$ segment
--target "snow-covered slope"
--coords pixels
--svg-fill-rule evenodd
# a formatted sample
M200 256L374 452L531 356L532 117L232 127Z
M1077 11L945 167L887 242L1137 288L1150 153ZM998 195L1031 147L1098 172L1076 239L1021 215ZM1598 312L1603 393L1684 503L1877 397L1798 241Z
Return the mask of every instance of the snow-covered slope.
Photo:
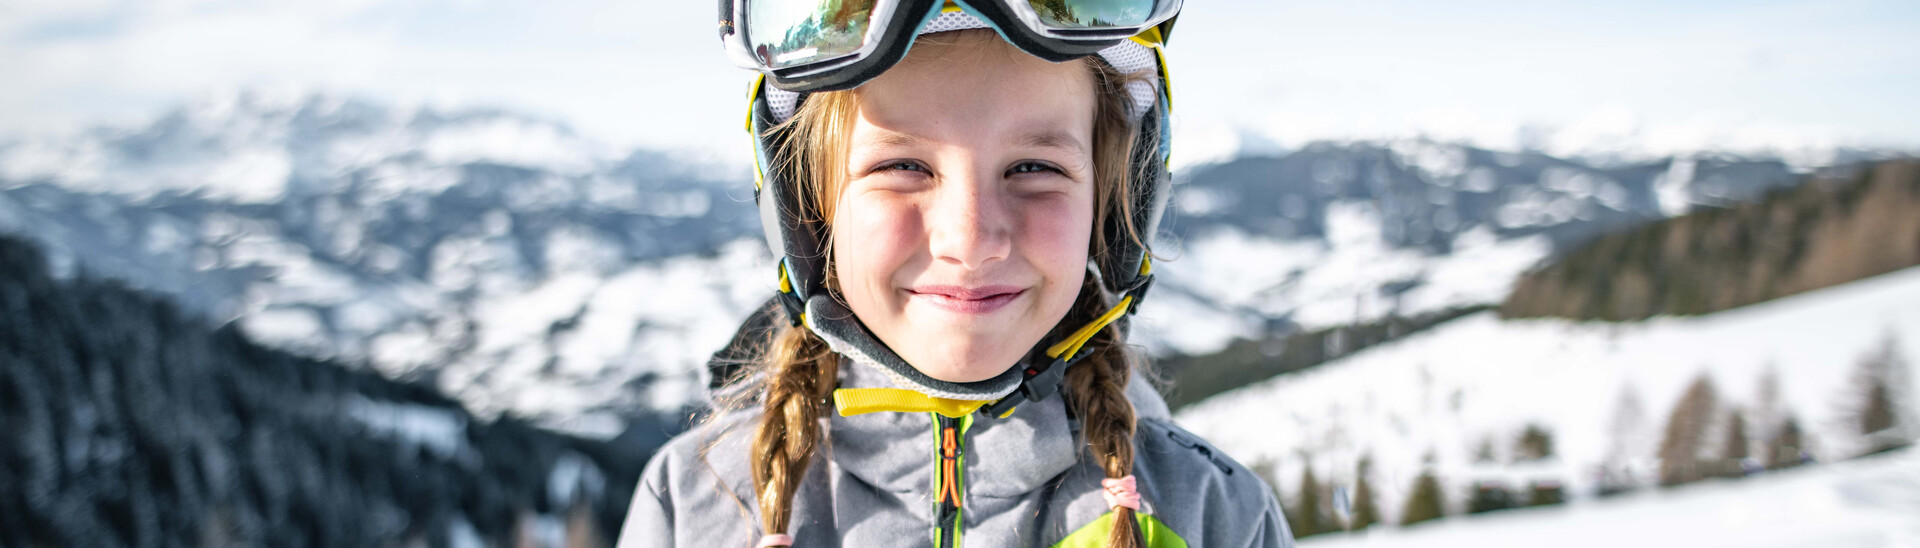
M1318 367L1217 396L1185 409L1175 419L1244 463L1271 463L1284 491L1291 494L1304 462L1337 484L1351 484L1356 461L1364 454L1373 457L1381 510L1393 521L1427 454L1457 509L1469 483L1478 479L1552 479L1567 484L1575 496L1591 495L1597 467L1612 455L1645 471L1669 410L1695 375L1707 374L1717 386L1724 406L1743 406L1758 438L1767 413L1794 415L1813 438L1813 456L1825 461L1858 452L1857 441L1843 434L1839 413L1855 396L1846 385L1857 361L1892 337L1910 363L1920 351L1920 269L1912 269L1734 310L1693 318L1659 318L1635 324L1580 323L1558 320L1501 321L1491 312L1469 316L1389 344L1370 348ZM1515 467L1474 463L1482 440L1491 440L1497 461L1506 461L1516 438L1528 423L1550 428L1558 457L1547 462ZM1777 409L1762 409L1758 397L1762 375L1775 370L1781 391ZM1623 400L1637 400L1640 413L1622 412Z
M1736 481L1717 480L1673 490L1652 491L1599 501L1577 502L1568 507L1511 510L1487 515L1460 516L1407 529L1379 528L1349 537L1333 535L1308 539L1300 544L1316 548L1346 547L1425 548L1512 546L1549 546L1557 548L1676 547L1705 548L1890 548L1920 544L1920 449L1910 448L1899 452L1815 467L1796 469Z

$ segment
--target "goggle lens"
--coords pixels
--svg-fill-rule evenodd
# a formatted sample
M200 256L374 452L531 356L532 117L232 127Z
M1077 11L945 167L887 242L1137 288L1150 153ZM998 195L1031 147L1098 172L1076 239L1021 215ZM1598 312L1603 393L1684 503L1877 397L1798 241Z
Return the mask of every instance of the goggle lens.
M745 31L754 56L767 67L775 69L797 66L854 53L864 45L872 17L874 0L748 0Z
M1156 0L1028 0L1031 6L1043 22L1054 28L1068 29L1126 27L1141 25L1154 15Z

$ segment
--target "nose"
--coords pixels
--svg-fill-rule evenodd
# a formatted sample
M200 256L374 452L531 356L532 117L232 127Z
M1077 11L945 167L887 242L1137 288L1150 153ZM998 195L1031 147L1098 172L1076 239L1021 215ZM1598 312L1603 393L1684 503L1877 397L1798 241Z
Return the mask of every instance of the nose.
M999 173L990 173L977 170L968 170L960 174L951 174L941 181L937 195L925 212L928 225L930 250L936 260L970 269L978 269L993 261L1006 259L1010 255L1014 220L1007 201L999 190Z

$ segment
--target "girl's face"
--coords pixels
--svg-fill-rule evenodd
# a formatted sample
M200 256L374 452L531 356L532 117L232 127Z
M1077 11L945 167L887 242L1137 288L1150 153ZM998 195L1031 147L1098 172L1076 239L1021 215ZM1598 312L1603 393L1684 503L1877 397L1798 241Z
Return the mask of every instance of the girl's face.
M859 109L851 130L846 180L832 213L834 273L849 307L880 340L924 374L948 382L974 382L997 376L1021 359L1070 309L1084 280L1094 213L1093 128L1096 107L1092 76L1081 62L1051 63L998 44L998 39L919 43L903 61L859 90Z

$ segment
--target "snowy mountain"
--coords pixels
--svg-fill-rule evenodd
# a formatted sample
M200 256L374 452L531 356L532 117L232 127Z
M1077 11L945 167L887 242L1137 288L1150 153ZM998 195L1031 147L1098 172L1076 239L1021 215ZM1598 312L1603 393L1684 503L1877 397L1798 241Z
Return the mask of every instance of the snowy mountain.
M624 410L679 407L698 380L697 366L731 334L731 324L764 299L765 254L747 192L722 175L648 152L609 154L557 124L499 112L394 109L358 100L315 97L278 101L243 94L171 112L142 127L98 130L60 141L15 143L0 151L0 231L20 233L40 242L65 270L82 269L169 294L216 321L235 321L256 340L314 355L364 360L396 376L436 378L442 387L484 415L508 409L578 431L618 434Z
M1282 492L1292 496L1305 465L1334 485L1353 485L1357 460L1370 455L1378 506L1394 524L1417 474L1430 470L1440 479L1449 514L1460 512L1471 485L1489 479L1514 488L1539 479L1563 484L1576 501L1590 499L1601 489L1602 471L1630 476L1631 483L1649 484L1656 465L1654 447L1672 407L1694 378L1705 375L1721 394L1713 422L1720 425L1723 410L1744 409L1753 441L1767 439L1790 416L1812 437L1805 445L1816 461L1838 460L1866 451L1870 440L1845 433L1856 428L1845 413L1861 396L1849 380L1857 364L1885 348L1910 363L1920 346L1920 267L1723 312L1684 318L1662 317L1635 323L1588 323L1557 319L1501 321L1492 311L1465 317L1392 343L1366 349L1300 373L1278 377L1186 407L1175 419L1243 463L1264 465ZM1529 424L1551 431L1553 452L1548 459L1515 464L1514 441ZM1920 394L1920 377L1910 377L1895 393ZM1724 429L1715 426L1712 439L1726 439Z
M1802 177L1784 162L1708 155L1623 165L1594 164L1532 152L1502 152L1417 140L1378 143L1320 143L1281 156L1249 157L1195 168L1178 177L1161 240L1165 278L1142 313L1149 345L1193 355L1216 350L1233 337L1254 338L1293 330L1356 323L1391 314L1407 315L1502 300L1518 274L1556 250L1595 236L1707 206L1757 199L1772 189L1798 183Z
M235 322L256 340L311 355L364 361L396 377L430 380L483 415L509 411L576 432L613 435L629 412L680 407L696 396L705 359L773 289L744 167L710 168L657 152L611 150L556 123L500 111L397 108L359 99L322 96L275 98L242 93L164 113L149 123L0 145L0 229L39 241L65 273L81 269L171 295L216 322ZM1179 175L1160 242L1163 277L1143 311L1138 338L1155 350L1205 353L1241 337L1501 300L1516 274L1563 244L1709 204L1747 199L1800 178L1783 162L1703 155L1635 164L1605 164L1415 140L1318 144L1280 156L1249 157L1196 167Z

